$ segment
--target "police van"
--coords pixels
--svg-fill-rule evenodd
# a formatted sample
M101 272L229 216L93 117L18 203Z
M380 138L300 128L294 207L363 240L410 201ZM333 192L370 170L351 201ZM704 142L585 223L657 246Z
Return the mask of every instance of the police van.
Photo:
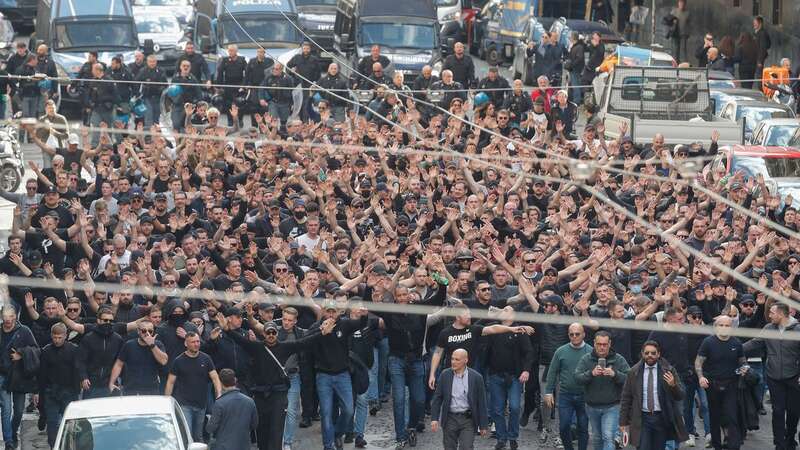
M424 65L441 66L440 27L437 17L437 10L432 0L338 0L336 20L334 27L334 48L337 53L347 60L355 67L361 58L370 54L371 47L378 44L381 48L381 54L389 58L391 64L383 71L389 75L396 71L403 73L407 84L412 83Z
M295 0L298 13L299 23L304 32L317 44L324 50L318 52L320 57L327 60L332 58L331 52L333 51L333 33L336 14L336 8L337 0ZM312 49L316 52L320 49L315 46Z
M218 60L227 56L227 47L231 44L237 45L240 55L249 60L256 56L256 50L260 47L265 48L268 58L277 59L285 65L291 57L299 52L302 36L297 27L298 16L294 0L197 0L195 4L195 22L192 34L196 44L207 56L210 71L215 71Z
M50 49L59 77L76 78L87 59L89 50L98 52L98 61L109 65L112 57L119 54L126 64L133 61L135 51L140 47L130 0L39 0L35 31L30 40L34 49L37 42L45 43ZM63 100L77 101L79 93L75 91L68 91L69 95L63 96Z

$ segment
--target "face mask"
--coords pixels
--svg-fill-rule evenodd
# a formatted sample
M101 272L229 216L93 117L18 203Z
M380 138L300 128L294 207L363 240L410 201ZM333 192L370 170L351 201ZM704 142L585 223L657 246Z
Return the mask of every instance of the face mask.
M97 329L98 333L102 334L107 336L111 334L113 330L112 328L112 324L108 323L101 323L103 324L98 324Z
M764 270L763 268L759 268L753 267L752 270L753 274L759 276L764 272Z
M183 324L184 320L184 315L182 314L172 314L169 319L170 323L178 325L179 324Z
M294 211L293 214L296 219L301 219L305 218L306 214L306 212L304 211Z
M634 294L641 294L642 290L642 286L640 285L630 285L629 288L630 292Z

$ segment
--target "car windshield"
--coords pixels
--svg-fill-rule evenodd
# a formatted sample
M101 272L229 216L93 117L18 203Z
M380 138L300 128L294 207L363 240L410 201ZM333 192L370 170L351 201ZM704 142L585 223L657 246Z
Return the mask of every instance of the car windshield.
M457 4L458 0L435 0L434 2L436 7L442 7L453 6Z
M732 80L720 79L708 79L708 85L709 89L730 89L737 88L735 84Z
M737 111L737 121L743 118L746 118L746 130L752 132L754 129L761 121L773 118L787 118L791 117L786 111L778 108L763 107L759 106L760 107L740 107Z
M299 37L295 28L287 21L281 17L280 19L272 18L247 16L249 17L238 17L235 21L229 18L225 19L221 22L222 35L222 45L258 42L284 42L295 43L299 42Z
M787 146L795 131L799 125L782 125L771 127L763 145L772 146Z
M747 178L753 177L760 174L767 178L791 178L800 177L800 158L770 157L764 158L752 156L734 156L732 166L732 172L743 171Z
M137 18L136 27L138 33L169 34L180 34L180 26L177 20L174 16L146 16L144 17Z
M134 0L132 5L139 6L191 6L189 0Z
M101 24L94 21L79 21L77 22L60 22L55 25L56 49L59 50L75 48L86 48L101 49L111 47L118 47L133 48L137 47L133 23L125 21L105 21Z
M66 450L134 450L138 449L179 450L179 441L171 415L138 415L133 416L98 417L73 419L66 420L59 448Z
M403 24L399 23L366 23L362 25L361 39L360 46L370 46L374 44L394 48L433 49L435 44L435 33L436 31L432 25Z

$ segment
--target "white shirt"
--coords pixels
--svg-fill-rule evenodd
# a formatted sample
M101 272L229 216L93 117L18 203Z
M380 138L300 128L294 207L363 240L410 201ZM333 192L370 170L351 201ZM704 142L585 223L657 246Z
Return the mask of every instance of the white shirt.
M649 372L652 367L653 375L654 399L654 411L656 412L661 411L658 393L658 363L652 366L648 366L645 362L643 365L643 381L642 412L649 412L648 407L648 382Z

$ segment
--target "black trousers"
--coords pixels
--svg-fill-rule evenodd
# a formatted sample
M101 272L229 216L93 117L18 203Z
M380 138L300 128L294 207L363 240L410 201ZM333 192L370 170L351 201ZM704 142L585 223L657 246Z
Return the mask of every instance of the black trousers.
M782 379L773 379L768 377L767 380L772 401L772 423L773 441L776 450L785 450L790 447L794 447L794 435L797 431L798 415L800 412L800 386L798 386L796 378Z
M271 391L269 392L254 392L253 397L257 409L259 421L257 431L257 440L259 450L282 450L283 433L288 402L287 397L287 391Z
M738 409L737 386L737 380L733 379L719 382L715 380L711 380L711 386L706 390L708 399L712 442L712 446L716 450L722 449L721 429L726 428L727 444L728 450L736 450L740 448L741 444L741 434L738 425L737 413Z
M313 361L303 361L300 365L301 396L302 418L310 420L318 414L318 397L316 391L316 380Z
M638 448L640 450L665 450L668 434L667 425L661 412L652 413L642 412L642 422L640 434L640 442Z

